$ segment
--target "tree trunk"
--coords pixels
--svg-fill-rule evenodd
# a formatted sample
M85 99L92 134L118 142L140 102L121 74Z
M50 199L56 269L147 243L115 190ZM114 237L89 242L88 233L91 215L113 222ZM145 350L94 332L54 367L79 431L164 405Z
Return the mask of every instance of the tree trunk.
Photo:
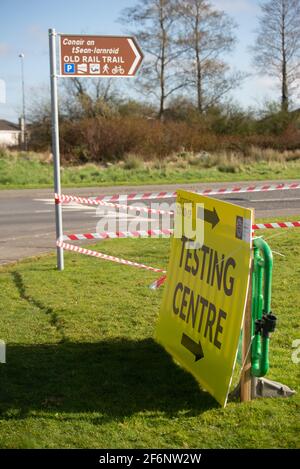
M160 103L158 116L159 120L163 121L164 119L164 114L165 110L164 106L165 102L165 91L164 72L164 65L162 64L161 68L160 87Z
M164 120L165 104L165 56L166 40L167 40L164 22L164 16L163 5L161 1L160 3L160 26L162 34L161 55L160 79L160 104L158 116L159 120L163 121Z
M282 67L282 94L281 107L282 111L287 112L288 112L289 106L288 90L287 79L287 67L286 63L285 54L284 55Z
M197 97L197 105L199 113L203 114L203 100L202 79L202 74L201 55L200 57L201 52L199 46L200 39L199 36L199 30L200 12L198 7L197 10L195 18L195 47L196 69L196 75Z
M201 64L198 47L197 46L196 53L197 75L197 99L198 109L199 113L203 114L203 102L202 83L202 71Z
M284 5L283 3L282 16L282 27L281 31L282 47L282 87L281 106L281 110L288 113L289 103L288 93L287 72L286 48L286 17L284 9Z

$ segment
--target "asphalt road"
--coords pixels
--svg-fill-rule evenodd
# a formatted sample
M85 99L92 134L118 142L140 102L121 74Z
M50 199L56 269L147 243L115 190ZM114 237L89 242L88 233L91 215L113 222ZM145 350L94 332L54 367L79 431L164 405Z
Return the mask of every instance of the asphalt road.
M48 189L39 189L35 190L0 190L0 213L1 221L0 244L0 264L6 264L26 257L38 255L55 249L55 222L53 198L53 192ZM246 207L253 207L257 218L296 215L300 215L300 189L298 190L291 190L234 194L223 195L216 197ZM258 182L250 181L241 183L182 184L178 185L146 186L138 186L130 187L118 186L107 188L95 188L67 189L64 193L75 195L90 196L96 196L102 194L108 194L138 192L174 191L179 187L193 190L211 187L219 187L246 186L250 184L260 185L265 183L294 182L296 181L262 181ZM96 226L102 213L96 212L97 208L72 204L64 205L63 222L64 234L96 232ZM112 213L108 211L108 219L115 218ZM119 215L124 222L124 214ZM130 217L128 221L134 221L134 217ZM172 202L172 200L163 200L162 202Z

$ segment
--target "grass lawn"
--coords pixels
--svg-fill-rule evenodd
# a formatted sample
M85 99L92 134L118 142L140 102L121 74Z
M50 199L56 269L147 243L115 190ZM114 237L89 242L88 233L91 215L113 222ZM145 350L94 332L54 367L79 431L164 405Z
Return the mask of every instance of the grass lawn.
M7 344L7 364L0 364L0 448L68 448L72 447L129 448L299 448L299 367L291 361L293 340L300 338L299 321L300 287L300 229L264 232L272 248L286 257L275 255L272 308L278 319L278 328L272 337L270 359L271 367L268 377L286 384L298 391L294 397L286 399L265 399L243 404L231 400L224 410L206 393L200 389L193 377L177 366L163 349L154 342L153 336L163 289L152 291L147 287L158 275L152 273L66 252L66 269L63 273L56 272L54 254L0 268L0 307L1 313L0 336ZM158 267L166 268L169 250L169 239L129 240L108 240L96 246L101 251Z
M300 177L300 158L288 160L276 154L277 160L263 160L259 161L251 160L242 161L237 158L232 161L212 154L212 162L200 162L194 157L175 157L175 161L164 163L153 162L151 165L143 164L137 157L130 160L128 164L117 163L107 167L103 167L92 164L74 167L63 167L61 173L62 187L79 187L121 185L184 183L230 181L278 179L296 179ZM33 188L53 187L53 166L44 155L29 153L13 153L7 154L0 151L0 189ZM204 167L207 163L210 167Z

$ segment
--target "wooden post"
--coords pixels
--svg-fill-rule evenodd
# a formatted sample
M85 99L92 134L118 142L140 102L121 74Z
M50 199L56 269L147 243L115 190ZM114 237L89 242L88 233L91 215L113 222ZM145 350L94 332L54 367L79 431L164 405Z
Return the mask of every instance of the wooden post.
M243 333L242 354L242 360L243 368L241 376L241 389L240 396L242 402L246 402L251 400L251 335L251 331L252 309L252 279L253 261L252 259L249 275L249 284L247 300L244 321Z

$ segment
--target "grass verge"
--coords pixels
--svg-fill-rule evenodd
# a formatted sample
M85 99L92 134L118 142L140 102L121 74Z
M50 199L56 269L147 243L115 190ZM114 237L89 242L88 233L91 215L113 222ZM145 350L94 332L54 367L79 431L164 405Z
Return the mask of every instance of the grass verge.
M273 249L286 257L275 255L272 308L278 319L278 328L271 338L270 370L268 377L284 383L298 391L296 397L285 399L263 399L244 404L230 401L226 409L220 408L211 397L201 390L193 378L173 362L171 358L152 340L163 289L152 291L147 286L156 278L155 274L71 253L66 253L66 270L60 273L55 270L55 259L53 255L28 260L0 269L0 307L1 313L0 336L7 344L7 363L0 366L0 448L98 448L294 448L299 446L299 366L292 362L292 341L299 338L298 306L300 302L300 287L299 229L261 231ZM166 266L169 252L169 240L129 240L108 240L92 248L115 255L162 268Z
M134 155L129 155L125 161L113 164L106 167L94 164L87 164L83 166L66 166L61 169L62 187L82 187L120 185L183 183L254 180L279 179L295 179L300 177L300 157L271 152L267 150L263 153L260 149L260 153L253 152L252 156L246 159L234 154L212 155L205 154L197 155L185 153L171 156L162 161L143 162L140 158ZM35 188L53 187L53 167L48 155L44 155L29 153L10 153L0 152L0 189Z

